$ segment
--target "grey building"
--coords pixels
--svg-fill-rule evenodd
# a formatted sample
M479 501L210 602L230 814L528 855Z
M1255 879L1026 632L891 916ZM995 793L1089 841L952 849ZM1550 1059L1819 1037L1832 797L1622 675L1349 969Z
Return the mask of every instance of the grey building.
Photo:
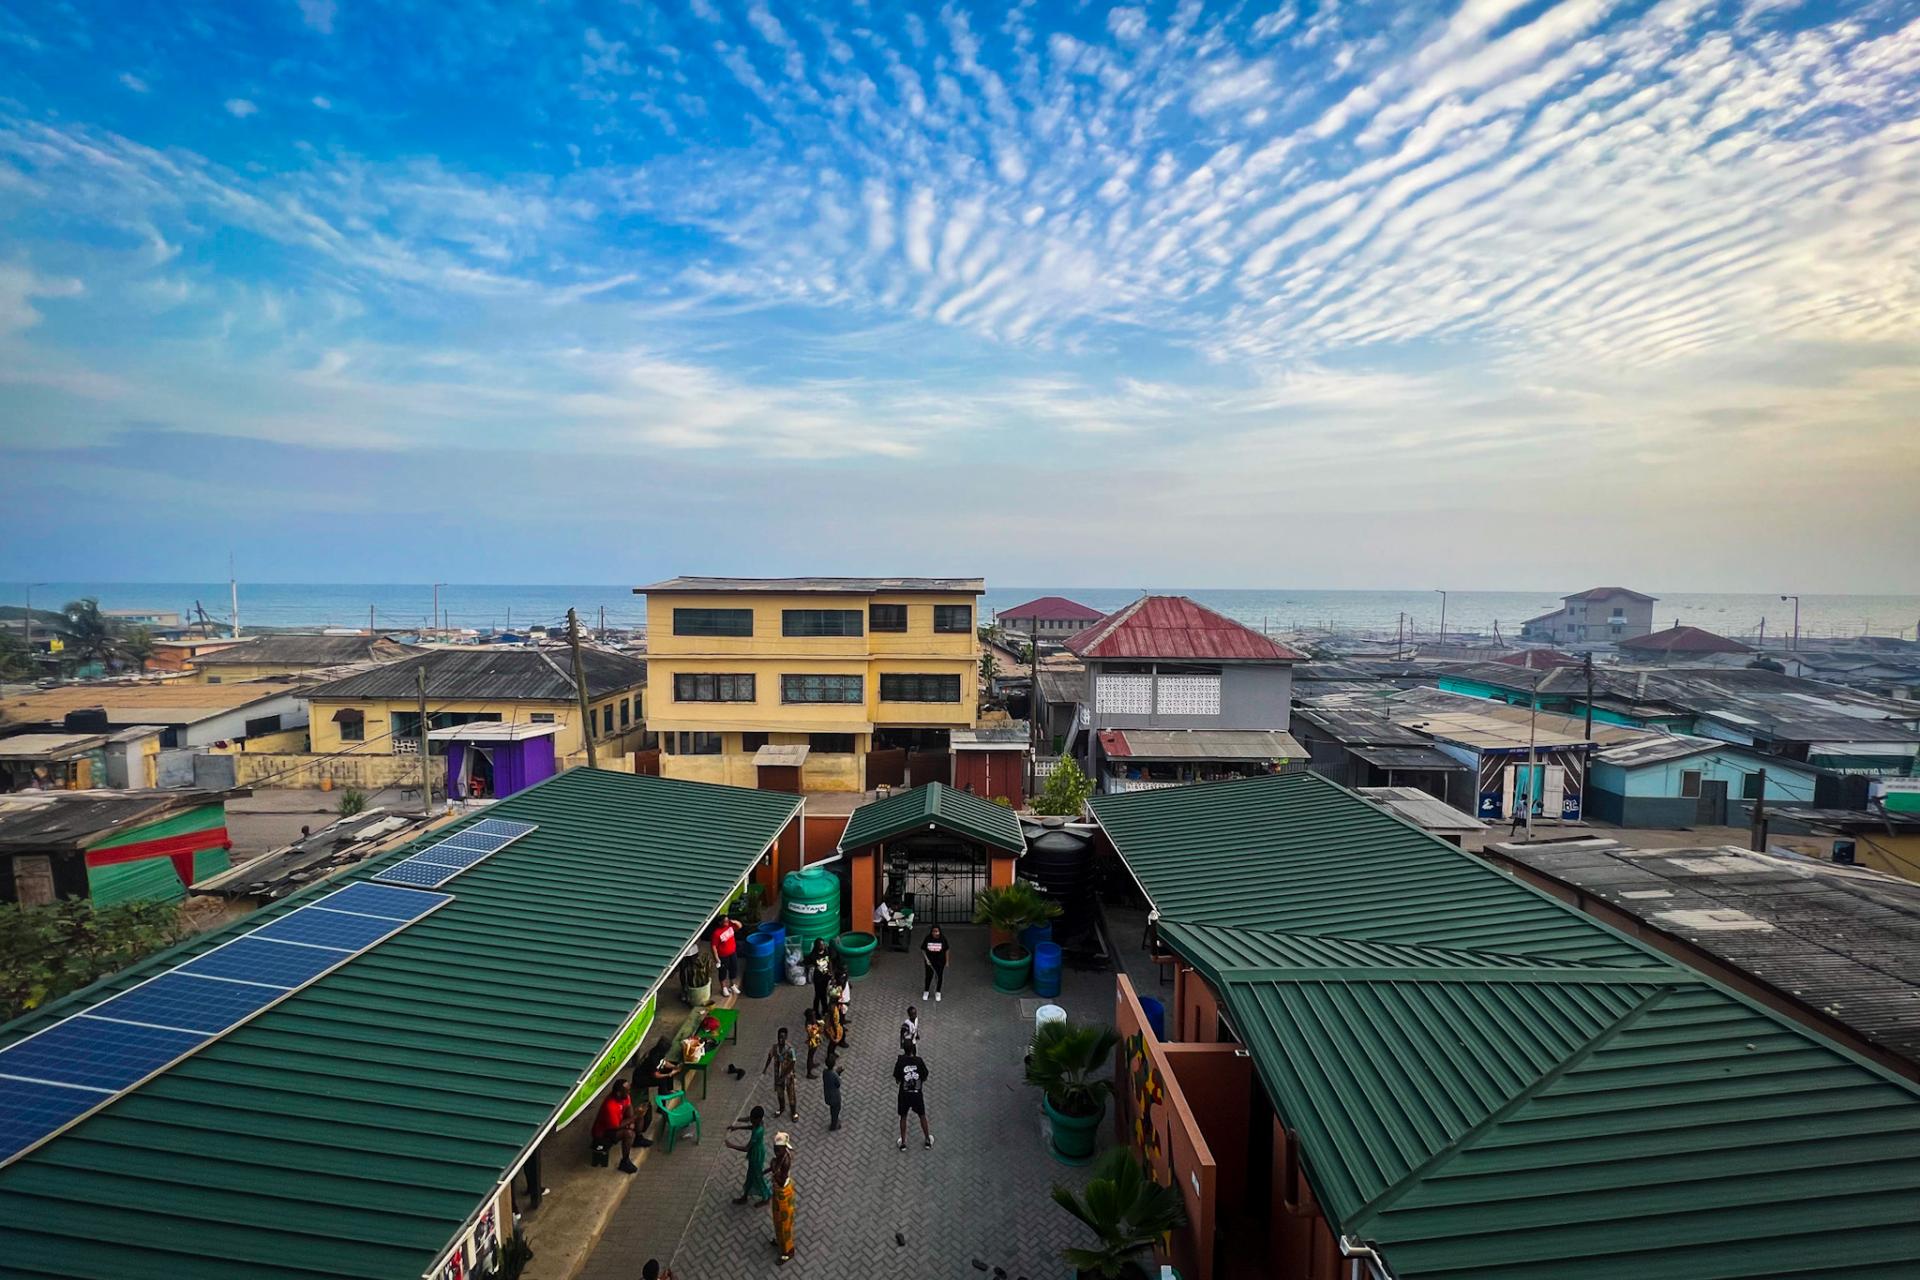
M1266 772L1304 762L1305 750L1289 735L1293 665L1305 656L1184 596L1145 596L1070 639L1068 646L1086 664L1086 681L1076 718L1088 771L1105 791L1136 790Z
M1563 607L1528 620L1522 624L1522 638L1562 645L1606 645L1649 635L1652 630L1652 606L1658 599L1624 587L1595 587L1563 598Z

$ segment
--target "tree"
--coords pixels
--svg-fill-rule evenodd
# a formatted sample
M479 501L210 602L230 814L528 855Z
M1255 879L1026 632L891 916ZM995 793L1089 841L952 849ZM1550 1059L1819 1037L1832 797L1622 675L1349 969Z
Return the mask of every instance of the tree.
M117 641L111 621L101 610L97 598L87 597L66 603L63 612L65 616L64 630L69 656L77 665L96 661L103 663L114 654Z
M0 999L5 999L5 1018L11 1019L120 970L186 936L175 905L142 901L97 909L89 900L74 899L43 906L0 905Z
M1099 1114L1112 1090L1112 1082L1097 1074L1111 1065L1119 1037L1114 1028L1105 1024L1058 1021L1041 1024L1033 1039L1025 1073L1026 1082L1041 1089L1058 1113L1080 1117Z
M0 679L13 680L31 679L33 673L33 666L29 653L21 636L11 631L0 630Z
M146 663L153 653L154 643L151 631L142 625L127 630L119 641L118 647L121 657L132 665L134 671L144 671Z
M1043 897L1030 882L1017 880L1007 886L983 889L976 895L973 923L988 925L997 931L1010 936L1012 940L995 948L996 952L1004 952L1007 960L1018 960L1027 953L1018 936L1022 930L1058 917L1062 912L1061 905Z
M1071 756L1063 756L1056 763L1033 806L1036 812L1043 815L1079 818L1093 791L1093 783Z
M1094 1249L1067 1248L1061 1256L1082 1275L1111 1280L1127 1280L1147 1274L1136 1258L1186 1221L1181 1193L1154 1181L1128 1147L1110 1150L1097 1164L1081 1198L1070 1189L1056 1184L1052 1189L1052 1199L1095 1233L1099 1245Z
M989 649L981 652L979 663L979 674L982 681L989 684L998 673L998 665L996 657L993 651Z

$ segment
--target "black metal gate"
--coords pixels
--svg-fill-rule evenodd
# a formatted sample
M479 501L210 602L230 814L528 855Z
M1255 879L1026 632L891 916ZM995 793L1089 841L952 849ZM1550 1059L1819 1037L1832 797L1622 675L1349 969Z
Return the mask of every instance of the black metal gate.
M976 894L990 883L987 861L976 845L935 832L891 843L888 850L889 874L899 874L904 892L911 895L917 925L971 923Z

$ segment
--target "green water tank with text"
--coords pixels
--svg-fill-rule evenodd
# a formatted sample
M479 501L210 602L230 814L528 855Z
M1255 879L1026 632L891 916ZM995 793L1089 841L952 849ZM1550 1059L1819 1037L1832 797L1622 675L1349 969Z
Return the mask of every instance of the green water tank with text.
M790 942L798 942L803 952L810 952L816 939L826 939L830 944L840 931L840 880L834 873L822 867L789 873L783 877L781 886L782 914Z

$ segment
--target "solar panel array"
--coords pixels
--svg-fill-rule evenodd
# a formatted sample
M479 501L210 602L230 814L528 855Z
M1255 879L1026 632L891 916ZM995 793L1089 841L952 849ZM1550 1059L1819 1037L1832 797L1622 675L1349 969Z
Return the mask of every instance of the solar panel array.
M85 1010L0 1049L0 1166L6 1165L88 1115L446 903L453 896L362 882L349 885L248 932Z
M383 869L372 877L374 881L435 889L517 840L537 829L537 824L497 818L487 818L443 839L413 855Z

